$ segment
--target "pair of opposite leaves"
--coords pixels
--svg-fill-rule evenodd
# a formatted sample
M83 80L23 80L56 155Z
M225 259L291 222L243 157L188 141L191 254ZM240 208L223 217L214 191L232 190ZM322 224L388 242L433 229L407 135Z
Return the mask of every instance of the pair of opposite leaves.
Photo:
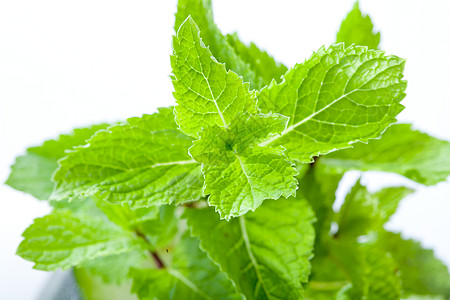
M129 119L127 124L115 126L97 134L89 141L89 147L81 147L60 161L60 167L53 177L58 186L52 198L61 199L79 194L92 195L114 203L128 203L133 207L138 207L173 203L177 204L200 199L204 194L209 195L208 200L225 219L241 215L260 206L264 200L295 195L298 183L295 176L299 173L294 165L312 161L311 157L347 147L352 143L378 137L388 126L396 121L395 116L404 108L399 102L403 99L406 83L402 80L404 60L394 56L385 56L383 52L356 46L346 48L341 44L321 49L308 60L295 66L286 73L280 83L273 82L260 91L250 90L248 83L243 83L242 78L215 59L200 38L200 31L192 18L188 17L180 26L174 41L174 54L171 58L174 77L175 96L177 103L174 122L171 109L161 109L158 114Z

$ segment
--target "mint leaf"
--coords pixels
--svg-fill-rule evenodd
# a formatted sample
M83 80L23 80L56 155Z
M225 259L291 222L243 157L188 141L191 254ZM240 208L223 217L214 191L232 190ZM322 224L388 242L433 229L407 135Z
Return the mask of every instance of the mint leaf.
M342 299L400 299L401 293L401 283L397 268L397 264L387 252L376 242L360 243L353 239L346 239L340 238L327 241L327 248L328 252L327 256L321 256L319 260L314 260L313 267L314 272L311 276L311 280L308 284L308 295L313 299L329 299L342 297Z
M339 229L335 236L346 236L357 237L366 234L369 230L377 228L380 223L378 208L378 199L368 192L366 188L358 181L352 188L349 194L346 195L345 201L340 210L336 215L336 220Z
M348 236L357 237L366 234L370 231L382 228L383 224L388 221L390 217L394 214L400 201L407 195L415 190L403 187L394 187L382 189L375 193L371 193L358 181L346 197L345 201L340 210L336 215L335 219L339 229L334 237Z
M380 214L381 223L386 223L395 212L401 200L405 198L408 195L414 192L414 190L409 188L403 187L391 187L389 188L385 188L375 193L374 197L378 200L378 207Z
M179 223L179 219L176 213L175 206L169 205L164 205L159 208L159 210L157 218L146 220L145 222L139 223L135 230L145 235L148 243L156 249L164 247L170 244L178 232Z
M95 203L100 212L107 216L109 220L124 228L128 230L134 230L142 223L150 220L154 220L159 218L160 208L162 209L166 206L155 206L145 207L133 209L126 205L122 206L118 205L114 205L101 200L96 199ZM75 200L71 202L77 202Z
M205 186L204 190L205 194L210 194L208 201L211 205L215 206L221 217L228 220L232 217L240 216L246 213L250 210L253 211L261 205L264 200L269 199L277 199L281 197L288 197L294 194L297 188L297 181L294 176L298 174L284 155L284 149L280 148L263 148L259 147L249 150L243 157L235 153L235 160L227 165L220 165L216 166L204 165L202 169L205 175Z
M313 262L317 257L317 256L324 248L323 241L330 237L331 223L334 217L333 204L336 198L335 194L342 176L339 174L332 174L328 173L318 164L314 164L306 173L304 177L299 180L299 187L298 191L309 203L313 209L316 216L317 220L314 224L316 235L315 248L315 256Z
M257 143L265 140L284 129L288 120L286 117L277 114L238 115L231 124L230 128L226 130L216 125L207 128L199 133L200 139L194 142L189 151L192 157L197 161L203 164L202 170L205 177L205 194L210 194L208 202L216 207L222 218L230 219L230 217L242 215L250 210L254 211L265 199L276 199L282 196L287 197L294 194L297 187L297 181L294 177L299 173L287 160L283 148L272 148L250 147Z
M273 201L266 201L258 210L227 222L220 221L217 215L210 208L202 209L189 209L184 212L192 234L200 238L201 246L208 254L235 283L239 291L243 293L248 299L299 299L302 294L302 282L307 282L310 271L310 260L314 239L314 232L312 224L315 218L311 209L305 200L298 198L290 198Z
M391 126L384 134L382 139L373 141L369 145L357 144L355 148L337 152L321 159L320 164L327 168L331 172L338 172L342 173L348 170L361 170L366 171L371 170L398 173L419 183L427 185L432 185L445 180L450 174L450 142L440 140L415 130L411 130L411 125L405 124Z
M104 283L118 285L130 280L128 274L131 268L137 268L149 265L149 256L143 251L137 250L123 253L100 257L83 262L79 266L86 270L90 274L101 278Z
M235 51L227 41L226 37L222 35L222 34L215 23L214 24L211 0L179 0L178 4L175 22L175 31L178 32L183 22L190 16L198 25L201 29L201 37L206 45L208 45L214 57L220 62L225 64L227 69L231 70L243 77L243 80L250 83L253 88L259 88L261 79L256 77L254 72L251 68L241 57L237 55Z
M74 214L67 211L60 210L52 213L42 218L38 218L34 222L23 234L24 239L19 246L16 253L23 258L35 263L34 268L47 271L60 269L67 269L83 262L100 257L123 253L141 249L140 243L133 234L122 230L121 228L105 220L105 218L95 217L85 214Z
M363 247L365 254L365 262L367 266L367 270L365 275L368 286L367 295L366 299L371 300L385 299L386 300L395 300L400 299L402 295L401 288L401 281L398 270L398 266L392 256L384 251L377 242L376 244L368 244Z
M178 219L175 213L175 206L168 205L154 206L132 209L126 205L122 206L118 205L112 205L104 201L97 201L97 205L103 213L107 216L109 220L115 223L125 229L139 234L145 237L148 244L154 249L165 246L171 242L178 230Z
M406 295L441 295L447 298L450 297L450 275L447 266L434 256L433 251L422 247L419 242L412 240L406 240L401 238L400 234L395 234L390 232L382 231L380 235L379 239L384 246L386 250L390 252L398 265L401 277L403 290Z
M185 300L196 299L244 299L244 297L236 292L235 287L225 274L210 260L204 252L200 250L198 240L185 234L173 252L173 259L170 265L164 269L132 269L130 275L133 279L132 292L136 293L140 299L181 299Z
M231 71L226 71L225 66L215 60L210 51L202 42L199 29L190 16L180 26L176 36L173 40L174 53L171 59L172 71L175 78L173 82L175 90L174 96L178 104L175 109L176 121L182 131L191 136L198 137L198 132L205 127L216 125L227 129L234 118L237 114L247 112L256 113L256 101L253 94L249 90L248 84L244 84L237 74Z
M60 162L60 166L53 177L57 185L52 197L57 200L73 197L81 194L85 196L93 196L113 204L129 204L132 208L173 203L180 203L197 200L202 196L202 190L203 181L199 164L192 160L188 154L188 149L192 143L192 139L179 131L173 119L172 108L165 108L152 115L145 115L141 118L129 118L125 124L110 127L106 130L99 132L89 140L89 144L85 147L79 147Z
M296 66L287 72L282 83L278 84L274 83L262 90L258 97L258 104L263 113L271 112L279 113L291 118L287 128L279 136L260 144L262 146L269 145L273 146L282 145L287 149L287 153L290 158L303 162L310 162L312 156L323 154L342 148L348 148L351 144L359 141L366 142L370 139L379 137L385 128L396 121L395 117L404 107L399 103L405 95L406 82L402 80L404 65L404 60L394 56L385 56L382 51L369 50L365 47L354 47L344 48L343 43L326 48L322 48L308 60Z
M74 268L74 274L81 296L83 300L99 300L103 299L112 300L135 300L139 299L135 295L130 292L131 286L131 282L124 282L119 286L105 283L100 277L94 275L89 271L83 268Z
M258 82L255 88L260 89L266 85L270 84L272 80L280 81L281 76L285 74L288 69L285 65L278 63L266 52L259 49L254 43L250 43L250 45L246 45L239 40L238 36L235 32L234 34L226 36L228 42L242 60L247 63L250 67L255 73L257 77Z
M17 157L15 162L11 167L11 172L6 182L6 184L17 190L30 194L39 199L44 200L48 199L54 187L54 183L51 180L52 175L58 166L57 160L65 156L67 150L71 149L75 146L84 145L86 141L97 131L106 128L107 124L99 124L87 128L75 129L72 133L65 135L60 135L58 139L45 141L41 146L27 148L27 154Z
M203 130L199 133L199 140L193 142L193 146L189 150L190 155L198 162L213 165L222 165L232 163L236 158L236 154L245 154L249 147L266 140L278 133L282 132L287 126L288 118L278 114L262 114L252 115L242 114L236 116L228 130L224 130L220 127L215 125Z
M380 41L380 32L373 32L373 25L371 19L368 15L363 15L360 10L358 1L356 2L352 10L348 14L341 24L341 26L337 34L336 42L339 43L343 42L347 45L355 44L369 47L371 49L377 49L379 45Z

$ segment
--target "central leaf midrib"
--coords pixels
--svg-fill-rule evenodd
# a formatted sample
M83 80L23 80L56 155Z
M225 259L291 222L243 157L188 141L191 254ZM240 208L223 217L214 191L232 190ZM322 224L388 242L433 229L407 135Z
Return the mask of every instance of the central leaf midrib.
M210 300L214 300L208 296L209 295L199 288L191 281L182 274L176 270L172 268L168 268L167 270L169 274L176 278L182 282L189 288L204 299Z
M280 135L274 136L274 137L259 144L260 147L266 146L273 142L279 138L287 134L292 131L297 127L312 119L313 118L339 101L345 98L351 94L357 91L359 91L359 89L355 89L345 94L344 94L330 103L325 106L321 109L311 114L300 121L286 128Z
M257 262L251 249L251 246L246 227L245 220L245 216L240 216L239 219L242 236L248 255L253 265L259 282L263 288L264 291L266 295L270 298L270 293L267 288L260 272L258 262Z
M207 84L212 99L209 99L213 101L215 105L219 115L224 125L225 129L227 129L228 125L225 120L223 115L218 105L217 100L214 96L214 95L212 91L211 86L208 79L205 75L203 67L203 63L201 59L200 58L200 54L198 50L198 43L195 43L195 40L194 43L197 54L199 60L201 71L202 76L205 80ZM195 36L191 26L190 28L191 34L193 37ZM202 40L199 35L199 37L200 43L201 43ZM208 51L209 51L207 48L203 48ZM214 63L214 62L215 61L211 62ZM201 44L200 45L202 48Z

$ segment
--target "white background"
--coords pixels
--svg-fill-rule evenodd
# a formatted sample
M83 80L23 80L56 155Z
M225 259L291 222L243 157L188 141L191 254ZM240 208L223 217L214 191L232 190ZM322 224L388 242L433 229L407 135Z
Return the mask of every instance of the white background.
M155 111L156 107L174 104L171 91L169 56L176 1L84 1L43 0L11 1L3 0L0 4L0 180L5 181L14 157L24 152L27 147L69 131L73 128L106 121L111 122ZM382 32L382 49L407 59L406 78L409 82L408 95L403 103L407 108L400 114L400 120L411 122L420 130L450 141L450 1L444 0L413 1L409 0L360 0L361 8L372 16L377 29ZM226 33L237 31L245 42L253 41L289 66L302 61L323 44L331 44L341 21L353 5L353 0L285 1L215 0L214 5L216 20L220 28ZM6 186L0 186L0 299L33 299L48 277L47 273L30 269L33 265L14 255L15 249L21 240L20 234L35 218L50 212L47 205ZM390 224L390 228L403 231L405 236L418 238L425 245L436 250L437 255L450 265L450 242L448 233L450 228L450 185L448 181L429 188L419 187L418 192L403 201L399 211ZM401 181L398 176L376 175L364 176L364 182L372 188ZM347 186L358 174L347 175Z

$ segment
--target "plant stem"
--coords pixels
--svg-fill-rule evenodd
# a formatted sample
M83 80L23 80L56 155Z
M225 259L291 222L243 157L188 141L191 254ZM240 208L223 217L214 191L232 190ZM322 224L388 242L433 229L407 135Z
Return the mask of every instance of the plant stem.
M165 268L164 262L161 259L156 251L148 250L150 254L151 258L152 257L155 264L158 269L162 269ZM135 232L138 237L144 240L147 244L151 245L151 244L144 233L143 233L138 230L135 231Z
M151 254L153 258L157 268L159 269L163 269L165 267L163 262L158 255L159 254L155 251L149 251Z

